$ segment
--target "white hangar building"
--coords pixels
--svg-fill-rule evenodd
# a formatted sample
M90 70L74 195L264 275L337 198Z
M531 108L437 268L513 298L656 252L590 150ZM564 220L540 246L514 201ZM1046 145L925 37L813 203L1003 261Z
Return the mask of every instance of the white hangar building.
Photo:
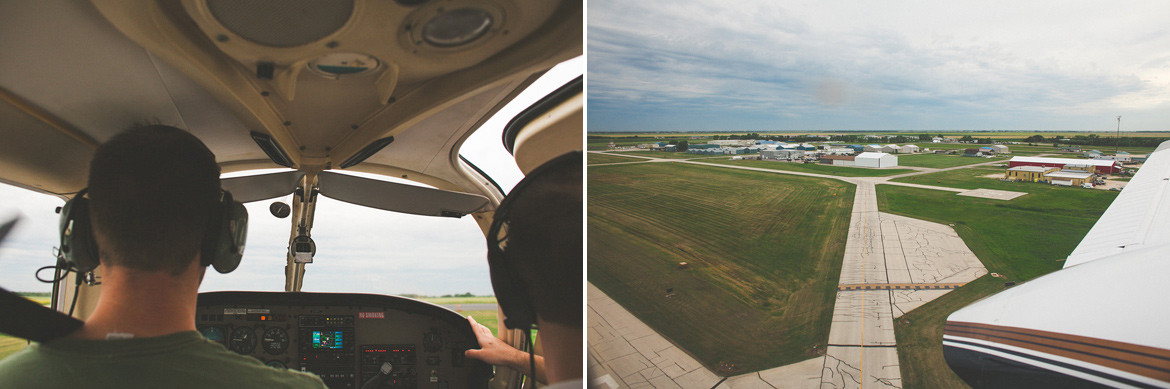
M888 153L864 152L856 156L855 161L855 166L862 167L882 168L889 167L894 167L898 166L898 160L897 156Z

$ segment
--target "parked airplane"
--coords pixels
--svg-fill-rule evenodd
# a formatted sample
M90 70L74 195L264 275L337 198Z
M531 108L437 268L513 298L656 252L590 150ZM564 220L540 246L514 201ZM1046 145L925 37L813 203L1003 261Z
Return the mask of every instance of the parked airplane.
M1170 293L1168 250L1170 246L1170 140L1158 147L1067 259L1063 269L1006 290L960 309L948 317L943 336L944 355L951 368L970 385L977 388L1038 388L1107 387L1168 388L1170 383L1170 306L1164 300Z
M555 65L583 54L582 3L578 0L250 0L93 0L0 1L0 182L68 199L86 187L88 161L99 144L132 124L156 120L191 131L215 153L224 174L285 167L282 172L223 179L223 186L244 203L294 194L291 206L273 208L291 220L284 291L300 292L314 254L313 225L318 195L372 208L417 215L463 218L487 232L504 191L486 174L460 155L460 148L470 135ZM371 295L220 292L200 296L197 326L204 335L239 353L256 357L271 365L316 372L332 387L354 387L378 371L372 360L397 360L411 367L401 371L403 382L441 382L440 387L482 387L492 375L485 364L463 358L463 350L478 346L467 321L450 310L405 298ZM503 141L524 173L567 151L581 148L583 117L581 78L564 85L514 118L504 130ZM86 277L61 277L54 287L54 308L84 321L95 305L101 289L99 267ZM518 375L497 369L493 387L518 387ZM337 170L410 180L428 187L357 177ZM519 347L521 330L501 328L499 337ZM305 347L314 335L337 340L322 347ZM387 320L354 320L360 313Z

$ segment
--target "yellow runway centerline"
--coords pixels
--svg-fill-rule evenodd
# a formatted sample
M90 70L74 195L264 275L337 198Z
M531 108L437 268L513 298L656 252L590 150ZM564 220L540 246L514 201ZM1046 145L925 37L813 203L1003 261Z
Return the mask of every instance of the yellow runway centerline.
M843 284L838 286L838 291L854 291L877 290L935 290L956 289L966 283L925 283L921 284L905 283L901 284Z

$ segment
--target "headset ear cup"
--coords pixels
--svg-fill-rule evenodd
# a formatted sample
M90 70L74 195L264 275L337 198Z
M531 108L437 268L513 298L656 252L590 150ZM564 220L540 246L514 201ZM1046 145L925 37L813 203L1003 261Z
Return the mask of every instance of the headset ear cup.
M531 329L536 323L536 318L523 284L516 276L508 261L506 253L502 250L496 249L489 249L488 257L490 274L494 292L497 298L497 302L505 317L504 323L507 328L516 329Z
M225 274L235 270L241 261L245 248L248 224L248 212L241 202L231 200L230 194L226 194L227 198L225 221L220 238L221 243L215 259L212 264L216 271Z
M526 264L517 264L515 259L509 256L505 247L501 247L500 233L509 221L509 215L519 195L529 190L529 186L564 165L575 163L579 166L584 154L578 150L563 154L546 162L532 171L512 189L494 212L493 221L487 235L489 269L498 304L505 315L504 326L514 329L529 329L535 327L537 320L536 310L528 292L528 287L519 275L519 267Z
M203 247L201 261L201 266L213 266L218 273L229 273L237 268L242 258L247 231L247 224L248 218L247 211L243 204L234 200L229 192L224 191L221 203L221 211L215 214L209 224Z
M73 198L68 201L62 208L59 226L60 240L60 249L67 264L77 271L83 273L94 270L100 263L98 247L93 236L89 210L88 199L84 197L86 190L84 189Z

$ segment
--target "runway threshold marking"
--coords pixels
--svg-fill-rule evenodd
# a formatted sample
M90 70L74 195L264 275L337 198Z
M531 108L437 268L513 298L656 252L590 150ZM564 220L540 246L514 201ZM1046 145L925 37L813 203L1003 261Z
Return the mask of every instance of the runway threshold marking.
M877 290L945 290L956 289L966 283L933 283L931 284L848 284L838 285L838 291L854 291Z

